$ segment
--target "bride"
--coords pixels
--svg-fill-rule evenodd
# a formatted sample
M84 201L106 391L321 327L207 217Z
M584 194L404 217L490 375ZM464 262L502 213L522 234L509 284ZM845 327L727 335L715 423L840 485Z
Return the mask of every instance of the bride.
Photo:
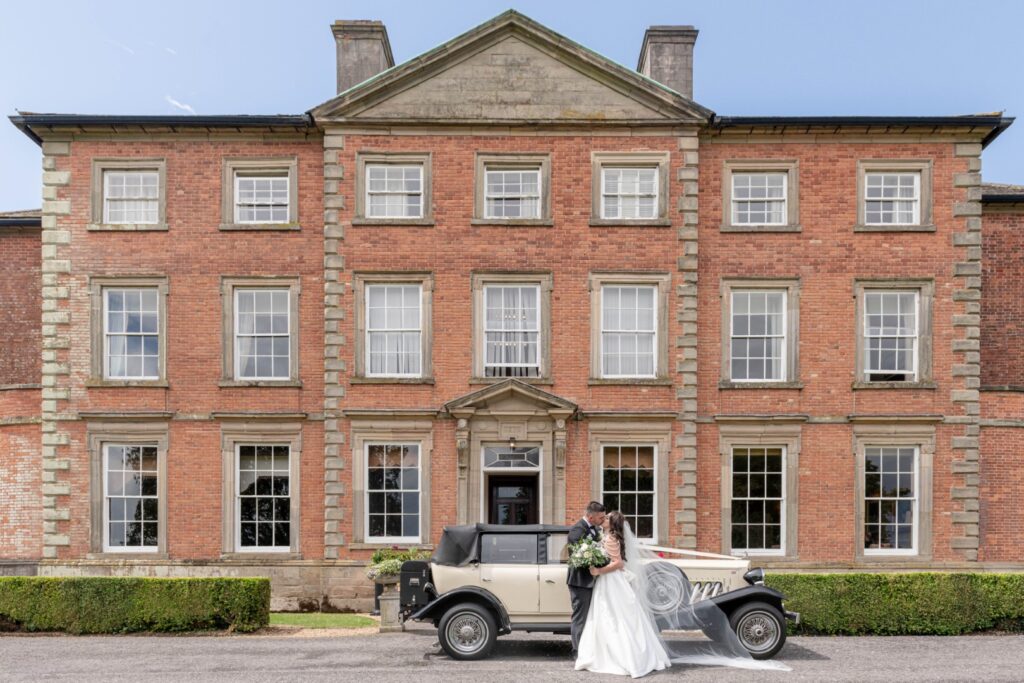
M687 580L683 579L683 599L680 604L667 608L647 602L648 597L660 593L656 582L658 555L638 543L620 511L612 511L604 519L602 545L611 562L603 567L589 569L596 579L589 611L579 642L575 669L609 674L628 675L635 678L670 667L674 663L734 667L747 669L789 671L789 667L779 662L754 660L742 645L730 626L725 613L710 601L690 601L693 592ZM717 634L714 639L699 637L700 631ZM674 634L670 640L665 633Z
M627 558L624 554L626 543L624 515L618 511L613 511L604 519L602 545L611 562L603 567L589 570L597 578L585 626L580 639L575 669L610 674L627 675L636 678L671 666L671 660L653 623L631 586L625 566Z

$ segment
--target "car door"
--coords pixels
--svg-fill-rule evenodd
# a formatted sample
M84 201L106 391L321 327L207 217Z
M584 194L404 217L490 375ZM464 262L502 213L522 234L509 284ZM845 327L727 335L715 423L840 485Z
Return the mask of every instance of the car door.
M538 582L538 542L536 534L499 533L481 535L479 575L481 587L495 595L502 603L511 618L533 618L537 613L539 601Z
M568 621L571 617L571 602L567 584L567 533L551 533L546 540L546 563L538 564L539 574L538 578L539 600L538 621Z

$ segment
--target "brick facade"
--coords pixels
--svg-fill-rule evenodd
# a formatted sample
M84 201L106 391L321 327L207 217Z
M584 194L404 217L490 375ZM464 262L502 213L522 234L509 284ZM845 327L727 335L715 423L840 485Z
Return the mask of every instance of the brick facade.
M512 441L542 449L536 475L538 522L565 523L601 491L605 445L641 445L654 448L656 541L705 551L730 552L731 449L738 445L785 447L787 475L785 551L757 559L776 570L1017 567L1020 523L1013 460L1023 435L1013 331L1019 322L1019 214L982 212L980 149L1007 123L989 118L878 124L721 120L692 102L569 44L519 14L508 13L448 43L448 52L473 56L449 65L438 51L344 92L304 117L184 118L170 122L125 121L119 133L91 120L18 119L44 145L42 232L0 235L5 254L0 313L37 336L14 340L1 335L0 383L41 386L0 392L0 560L36 560L41 574L272 575L277 608L366 607L364 565L378 542L368 540L367 462L370 444L414 443L420 456L421 545L430 546L447 524L487 521L490 472L482 469L482 449ZM163 446L164 526L158 553L123 556L102 549L101 445L129 441L134 433ZM729 286L785 286L794 302L793 376L777 385L739 385L723 376L723 311ZM102 377L96 292L118 278L159 282L166 307L166 374L158 380L125 383ZM293 469L292 546L279 553L244 553L235 548L235 443L289 443L299 461ZM858 372L858 298L865 285L919 287L931 328L920 335L922 373L906 386L870 385ZM280 382L238 382L230 369L231 283L290 282L298 374ZM542 377L511 381L480 376L482 286L492 281L537 283L544 318ZM913 446L919 480L916 552L897 556L864 553L863 449L883 445ZM648 283L656 291L658 372L651 379L611 380L598 378L593 357L602 282ZM373 378L364 369L366 287L377 282L413 283L420 287L429 374L418 378ZM863 164L899 162L926 168L929 222L920 230L866 230L858 213L858 175ZM542 158L549 215L531 224L500 224L479 218L480 158ZM662 213L646 225L598 220L592 191L602 154L663 162ZM292 165L295 219L275 229L241 229L223 214L232 201L228 160L259 160ZM727 225L729 168L791 167L797 222L775 230L741 231ZM161 225L98 226L97 172L126 160L159 167L165 190ZM366 220L359 170L367 158L425 158L424 220ZM492 84L527 75L531 91L510 94L504 108ZM480 90L461 99L449 92L476 84Z

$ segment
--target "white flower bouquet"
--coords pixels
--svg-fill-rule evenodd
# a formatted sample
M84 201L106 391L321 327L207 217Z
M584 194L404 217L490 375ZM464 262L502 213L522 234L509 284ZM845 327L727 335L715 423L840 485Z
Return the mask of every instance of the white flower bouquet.
M568 564L571 568L578 569L586 569L592 567L603 567L609 563L609 558L605 552L600 542L588 537L586 537L571 546L568 558Z

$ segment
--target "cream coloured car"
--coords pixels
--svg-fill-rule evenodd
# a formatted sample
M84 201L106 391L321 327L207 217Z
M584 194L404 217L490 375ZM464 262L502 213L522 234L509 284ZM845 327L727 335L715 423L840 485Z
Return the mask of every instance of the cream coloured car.
M498 636L515 631L568 633L571 613L566 560L568 527L548 525L511 526L477 525L445 527L440 544L430 562L410 561L403 564L400 590L404 618L434 623L442 648L454 659L478 659L488 656ZM655 613L673 611L681 604L707 600L724 611L741 642L754 658L770 658L780 650L786 638L786 619L799 619L799 615L784 610L782 594L764 586L761 569L750 570L747 559L675 549L653 547L659 558L648 563L648 601ZM702 623L690 625L714 637Z

